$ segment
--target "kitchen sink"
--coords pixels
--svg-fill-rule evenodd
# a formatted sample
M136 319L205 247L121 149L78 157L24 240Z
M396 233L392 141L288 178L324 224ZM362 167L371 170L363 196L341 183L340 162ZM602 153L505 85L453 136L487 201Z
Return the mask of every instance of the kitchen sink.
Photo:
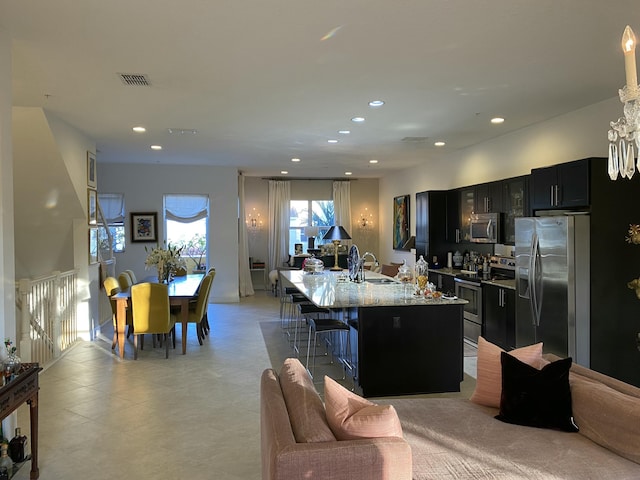
M385 284L389 284L400 283L390 278L366 278L365 276L365 281L366 283Z

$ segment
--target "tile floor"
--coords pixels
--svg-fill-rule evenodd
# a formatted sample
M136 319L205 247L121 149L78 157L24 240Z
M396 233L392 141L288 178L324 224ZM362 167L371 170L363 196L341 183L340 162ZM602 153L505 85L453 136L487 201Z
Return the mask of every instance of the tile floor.
M272 365L277 369L292 352L279 327L279 299L259 290L255 296L243 299L239 304L212 304L208 311L212 331L202 347L198 345L193 324L189 331L186 356L170 349L169 360L164 359L164 349L152 349L149 343L136 362L132 360L132 340L127 341L125 361L111 353L109 341L81 342L42 373L40 379L39 465L41 480L110 479L190 479L247 480L260 478L259 403L259 379L262 371ZM337 366L318 366L317 379L325 373L339 379L341 371ZM18 424L28 434L28 408L19 409ZM465 357L466 372L475 377L475 357ZM16 480L29 479L29 467L27 462L15 476Z

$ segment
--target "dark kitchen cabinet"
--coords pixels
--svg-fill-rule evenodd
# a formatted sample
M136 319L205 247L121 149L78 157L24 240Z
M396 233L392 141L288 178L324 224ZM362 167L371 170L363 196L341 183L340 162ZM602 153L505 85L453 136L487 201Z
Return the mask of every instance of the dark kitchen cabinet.
M427 191L416 194L416 257L423 255L425 260L431 262L433 256L437 256L442 257L443 253L437 250L437 246L442 243L445 237L446 221L446 191Z
M503 204L503 185L502 181L496 181L487 183L476 185L474 191L474 213L498 213L502 212Z
M515 347L515 290L484 283L482 287L483 301L483 335L485 339L499 346L505 350L509 350Z
M430 269L429 274L429 281L435 285L437 290L446 293L455 294L455 285L454 276L436 271Z
M502 181L503 195L503 243L509 245L515 245L515 218L522 217L530 215L528 204L528 176L521 176Z
M590 177L589 160L585 159L532 170L530 180L530 201L532 210L589 207L590 203Z
M445 241L449 243L460 243L461 239L460 220L460 191L457 189L446 191L446 218Z
M475 209L475 187L467 187L459 189L459 199L460 203L459 207L460 217L460 233L459 237L461 242L469 242L471 237L470 234L470 218Z

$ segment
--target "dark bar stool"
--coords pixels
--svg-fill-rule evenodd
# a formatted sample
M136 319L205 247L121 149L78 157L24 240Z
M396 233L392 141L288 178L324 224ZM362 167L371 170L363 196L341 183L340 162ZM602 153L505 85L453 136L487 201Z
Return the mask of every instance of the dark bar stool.
M320 318L329 314L330 310L326 308L319 307L309 302L307 302L297 304L298 310L298 315L295 322L294 329L294 338L293 349L297 356L299 356L299 344L302 331L301 328L303 322L309 323L309 318Z
M348 355L350 342L349 337L350 327L343 321L331 318L317 318L319 319L308 318L309 328L309 335L308 342L306 368L312 378L315 370L315 365L317 341L317 335L322 334L337 333L339 338L338 357L339 361ZM313 355L313 362L312 369L309 368L309 362L311 351L311 343L312 337L314 342ZM346 337L346 342L342 341L343 333ZM328 342L330 346L332 342Z

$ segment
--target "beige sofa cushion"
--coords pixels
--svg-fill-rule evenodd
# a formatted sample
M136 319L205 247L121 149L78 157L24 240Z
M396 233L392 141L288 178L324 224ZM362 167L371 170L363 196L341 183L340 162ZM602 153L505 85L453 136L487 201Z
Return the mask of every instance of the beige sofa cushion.
M477 364L477 374L476 387L470 399L474 403L491 407L499 408L500 404L502 387L502 368L500 356L504 350L496 345L486 341L483 337L479 337L478 341ZM541 366L543 344L540 343L523 347L507 352L512 356L525 363L539 369Z
M298 359L289 358L284 361L279 377L280 384L287 408L293 432L298 443L327 442L336 440L328 424L323 403L313 384L308 372Z
M571 378L572 407L575 420L580 429L580 433L596 443L630 460L640 464L640 398L635 397L618 391L608 386L574 373Z
M324 376L324 389L327 420L334 434L338 440L348 440L362 438L395 437L403 438L401 424L393 405L377 405L351 392L329 377Z

